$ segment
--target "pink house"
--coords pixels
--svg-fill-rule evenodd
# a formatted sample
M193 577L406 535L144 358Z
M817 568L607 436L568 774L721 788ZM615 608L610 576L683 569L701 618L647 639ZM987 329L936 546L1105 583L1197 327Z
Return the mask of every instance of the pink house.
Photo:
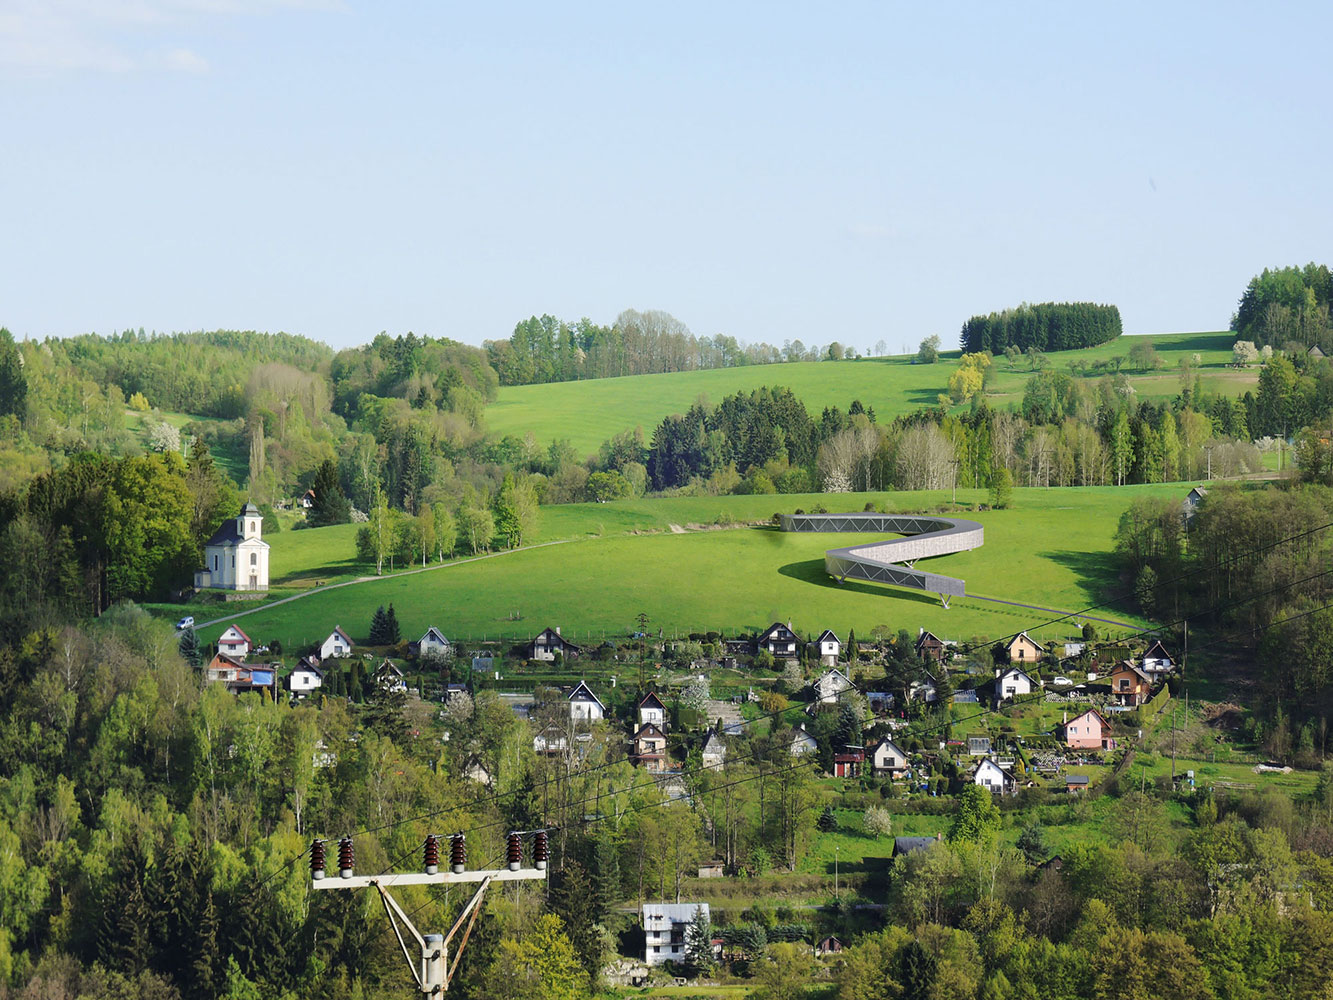
M1071 720L1067 720L1062 726L1064 743L1071 749L1103 749L1110 750L1115 748L1115 740L1109 736L1110 726L1106 719L1095 709L1089 709Z

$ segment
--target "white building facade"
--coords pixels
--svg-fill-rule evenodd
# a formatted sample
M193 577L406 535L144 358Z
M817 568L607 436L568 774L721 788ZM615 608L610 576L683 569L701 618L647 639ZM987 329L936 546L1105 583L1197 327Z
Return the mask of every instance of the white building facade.
M645 935L645 964L651 967L660 965L670 961L681 963L685 958L685 943L687 927L695 920L697 911L702 911L703 918L710 919L709 903L645 903L642 907L642 919Z
M205 566L195 572L195 588L243 591L267 591L269 586L269 545L262 540L262 515L254 504L246 503L238 517L225 522L205 545Z

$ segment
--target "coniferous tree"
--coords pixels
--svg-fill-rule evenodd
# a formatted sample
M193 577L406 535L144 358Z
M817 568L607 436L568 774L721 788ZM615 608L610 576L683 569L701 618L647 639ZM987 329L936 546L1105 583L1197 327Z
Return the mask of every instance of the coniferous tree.
M21 355L8 329L0 328L0 416L13 414L22 419L26 412L27 383Z
M381 646L391 644L388 617L385 606L379 605L373 615L369 633L369 644L373 646Z
M715 965L712 944L712 927L710 918L699 904L696 908L693 918L685 930L685 965L689 973L694 976L707 975Z
M194 628L190 627L182 632L179 642L179 648L180 654L185 661L193 667L197 667L201 665L202 658L199 640Z
M401 633L400 626L392 602L388 608L386 616L385 625L387 640L384 644L391 645L396 644L401 641Z
M313 503L306 520L313 526L321 526L346 523L350 521L350 504L342 490L336 467L331 460L326 459L318 468L311 488L314 494Z

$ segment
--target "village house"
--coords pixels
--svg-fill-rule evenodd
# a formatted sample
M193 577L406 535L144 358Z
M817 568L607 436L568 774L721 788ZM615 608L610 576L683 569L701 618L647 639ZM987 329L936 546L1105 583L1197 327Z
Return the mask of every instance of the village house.
M534 751L539 754L548 755L562 754L568 750L568 736L558 725L550 724L534 737L533 744Z
M324 674L317 664L303 657L287 678L287 686L292 695L296 697L303 697L322 687Z
M1090 780L1088 775L1074 774L1067 774L1065 777L1065 787L1067 792L1072 793L1084 792L1089 788Z
M840 753L834 755L834 777L859 777L866 758L865 748L849 746Z
M276 668L275 664L251 665L223 653L218 653L206 667L205 674L208 681L223 684L231 692L238 695L248 691L258 691L273 696L276 684Z
M651 724L655 725L665 733L667 726L667 712L664 705L655 692L649 692L640 702L637 709L638 715L638 722L640 726Z
M702 767L709 769L721 769L724 765L727 752L725 742L719 733L710 728L705 737L700 754Z
M463 776L469 780L487 787L491 787L492 779L490 771L478 757L473 756L468 759L463 768Z
M825 629L810 647L818 657L821 665L832 666L836 664L839 658L841 649L841 643L839 638L833 631Z
M269 586L269 544L262 540L262 516L256 505L247 502L237 517L224 522L204 545L205 566L194 573L196 589L217 589L239 591L267 591Z
M1110 723L1095 709L1088 709L1079 715L1062 723L1060 735L1066 746L1072 749L1114 749L1116 743L1110 736Z
M1153 681L1145 672L1128 660L1123 660L1114 667L1109 676L1112 695L1120 705L1139 706L1149 699Z
M1043 652L1041 647L1024 632L1016 636L1007 644L1006 649L1010 662L1022 665L1037 663L1042 658Z
M930 632L922 628L914 645L917 655L922 659L929 659L938 663L943 661L945 657L947 644L941 639Z
M382 691L386 693L407 693L408 687L402 670L386 658L382 662L372 676L373 683Z
M818 744L814 735L807 731L803 724L794 731L790 747L791 756L800 756L818 751Z
M646 723L640 727L634 736L634 754L636 763L650 771L661 771L666 769L666 736L658 726L652 723Z
M836 703L845 692L857 690L851 680L839 670L835 668L827 671L814 681L812 685L817 702L829 704Z
M244 659L253 647L253 641L238 627L232 624L220 636L217 643L218 651L236 659Z
M779 622L775 622L759 636L756 642L756 651L765 651L778 658L794 658L798 656L800 640L789 626Z
M442 659L447 659L451 657L453 648L449 640L436 627L431 626L423 636L413 645L416 655L423 659L433 658Z
M1174 663L1172 657L1160 640L1155 640L1153 644L1145 651L1141 659L1141 669L1155 680L1174 669Z
M315 494L313 489L309 489L298 501L298 505L303 509L307 510L312 509L315 503Z
M1041 688L1040 681L1036 681L1024 670L1015 666L1010 666L1006 668L997 668L995 672L995 699L997 703L1028 695Z
M601 721L605 716L605 706L587 685L585 681L580 680L568 694L567 699L570 721L575 722L594 722Z
M1187 526L1192 522L1209 491L1204 487L1193 487L1181 503L1182 516Z
M697 910L701 911L704 919L710 919L709 903L643 903L641 915L645 937L645 963L651 967L670 962L682 963L685 956L685 939L687 927L695 920Z
M885 737L878 742L871 751L870 757L872 770L875 776L897 778L906 772L908 764L906 756L903 750L889 738Z
M982 759L973 777L974 783L994 793L1002 796L1011 794L1015 791L1016 783L1014 777L1011 773L1003 768L992 758Z
M934 846L942 841L942 835L934 837L895 837L892 856L896 858L903 855L926 850Z
M844 947L841 941L835 936L830 936L821 939L815 947L815 954L819 957L826 957L830 955L838 954L842 952Z
M907 696L909 701L914 701L921 697L926 703L935 703L938 699L938 692L933 678L927 677L925 679L912 681L908 688Z
M351 639L340 626L336 627L323 642L320 648L319 656L321 660L338 657L345 657L351 654L353 644Z
M559 656L565 659L577 658L582 652L583 648L562 638L560 626L553 628L546 628L529 642L526 648L527 659L538 661L551 662Z

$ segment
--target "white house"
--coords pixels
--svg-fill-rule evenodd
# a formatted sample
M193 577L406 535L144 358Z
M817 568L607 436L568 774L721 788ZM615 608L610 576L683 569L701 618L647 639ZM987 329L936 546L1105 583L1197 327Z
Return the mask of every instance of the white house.
M818 751L818 744L816 738L802 725L794 731L790 749L791 756L800 756Z
M666 708L655 692L649 692L641 701L638 706L638 721L640 726L652 724L665 732L666 726Z
M1194 487L1187 495L1182 504L1182 514L1187 525L1192 521L1203 501L1209 493L1208 489L1204 487Z
M304 696L322 687L323 679L323 672L315 665L303 658L287 679L288 688L291 693L299 697Z
M571 722L594 722L602 720L605 716L605 707L598 697L594 694L584 681L580 680L567 697Z
M1015 789L1015 781L1014 776L1000 766L994 759L988 757L979 764L973 779L975 784L986 788L994 794L1003 795L1012 794Z
M871 751L871 763L874 774L878 776L888 775L894 778L907 770L907 759L905 753L890 739L886 737L879 742Z
M1016 697L1032 694L1034 690L1040 689L1040 683L1033 680L1031 676L1018 667L1011 666L1007 668L997 668L995 680L995 697L998 702L1012 699Z
M375 684L383 691L387 693L404 693L408 690L404 675L398 667L386 658L382 662L375 672L372 677Z
M697 911L701 911L705 920L710 917L709 903L644 903L642 907L642 919L645 936L645 963L651 967L671 961L682 963L685 957L685 940L687 927L694 921Z
M240 659L244 659L254 645L252 641L239 627L232 625L227 628L218 639L218 652Z
M255 504L246 503L237 517L226 521L205 544L205 566L195 572L195 588L243 591L267 591L269 584L269 545L262 540L262 516Z
M701 763L704 768L713 769L720 769L724 766L726 755L726 746L721 736L715 731L710 729L704 741L701 751Z
M437 629L432 625L417 643L418 655L422 658L437 658L446 659L452 656L452 643Z
M338 625L324 641L320 648L320 660L327 659L331 657L341 657L350 656L352 649L352 641Z
M825 629L812 645L815 646L821 665L832 666L836 664L840 655L841 645L839 638L833 631Z
M541 731L533 740L533 748L536 753L552 755L564 753L568 748L568 737L558 726L551 724Z
M823 703L836 703L842 695L850 690L855 690L855 685L839 670L834 668L827 671L812 683L817 700Z
M1144 653L1141 662L1141 669L1155 679L1163 674L1171 672L1174 668L1173 659L1160 640L1156 640Z

